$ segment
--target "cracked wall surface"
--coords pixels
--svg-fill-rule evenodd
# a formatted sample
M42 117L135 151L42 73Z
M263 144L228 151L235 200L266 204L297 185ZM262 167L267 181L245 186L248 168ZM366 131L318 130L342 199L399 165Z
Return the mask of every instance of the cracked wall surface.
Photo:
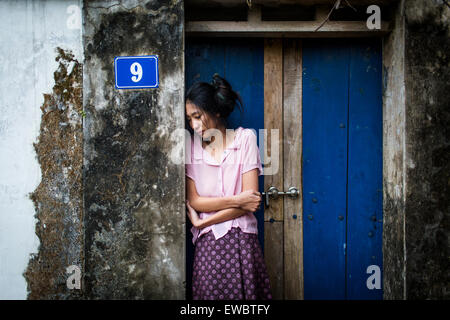
M170 162L170 156L175 143L169 138L176 128L184 128L184 24L183 1L161 1L85 1L83 10L85 62L84 69L84 91L83 102L86 115L84 130L84 166L85 249L86 255L84 280L86 298L101 299L182 299L185 295L185 275L184 224L185 220L184 189L184 167ZM118 90L114 88L114 57L157 54L159 59L159 88L140 90Z

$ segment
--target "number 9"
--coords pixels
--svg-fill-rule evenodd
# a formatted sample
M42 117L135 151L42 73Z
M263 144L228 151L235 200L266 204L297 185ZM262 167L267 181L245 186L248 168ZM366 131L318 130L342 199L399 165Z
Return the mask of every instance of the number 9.
M133 74L133 76L131 78L133 82L139 82L142 78L143 73L142 68L142 66L137 62L136 62L131 65L130 70L131 74Z

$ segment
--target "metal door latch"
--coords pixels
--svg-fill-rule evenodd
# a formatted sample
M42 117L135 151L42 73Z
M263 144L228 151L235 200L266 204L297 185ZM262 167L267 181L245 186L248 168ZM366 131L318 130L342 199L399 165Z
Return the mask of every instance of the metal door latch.
M276 199L281 195L287 195L293 198L294 198L298 197L299 193L298 189L294 187L290 187L287 192L281 191L279 191L276 187L272 186L266 191L268 192L262 192L262 194L265 198L265 208L269 207L270 200L269 199L271 198L275 200Z

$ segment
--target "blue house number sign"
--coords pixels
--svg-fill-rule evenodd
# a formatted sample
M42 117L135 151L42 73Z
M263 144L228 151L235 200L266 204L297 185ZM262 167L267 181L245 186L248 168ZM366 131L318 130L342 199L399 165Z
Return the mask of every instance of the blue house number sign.
M157 88L159 84L158 73L158 57L155 55L149 55L147 56L129 56L115 57L114 61L115 75L115 85L116 89L134 89Z

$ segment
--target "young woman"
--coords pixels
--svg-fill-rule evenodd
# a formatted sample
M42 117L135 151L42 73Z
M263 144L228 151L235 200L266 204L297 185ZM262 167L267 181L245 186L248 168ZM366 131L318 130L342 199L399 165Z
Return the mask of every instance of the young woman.
M235 130L226 129L226 119L239 101L242 112L242 100L226 80L215 74L211 83L197 82L188 91L186 97L186 113L189 129L195 132L191 137L190 161L186 162L187 213L192 225L193 240L195 247L193 273L193 300L220 300L224 299L255 300L271 299L270 286L261 248L257 238L257 221L253 213L258 210L261 200L261 195L258 191L258 175L263 174L256 137L253 130L240 127Z

